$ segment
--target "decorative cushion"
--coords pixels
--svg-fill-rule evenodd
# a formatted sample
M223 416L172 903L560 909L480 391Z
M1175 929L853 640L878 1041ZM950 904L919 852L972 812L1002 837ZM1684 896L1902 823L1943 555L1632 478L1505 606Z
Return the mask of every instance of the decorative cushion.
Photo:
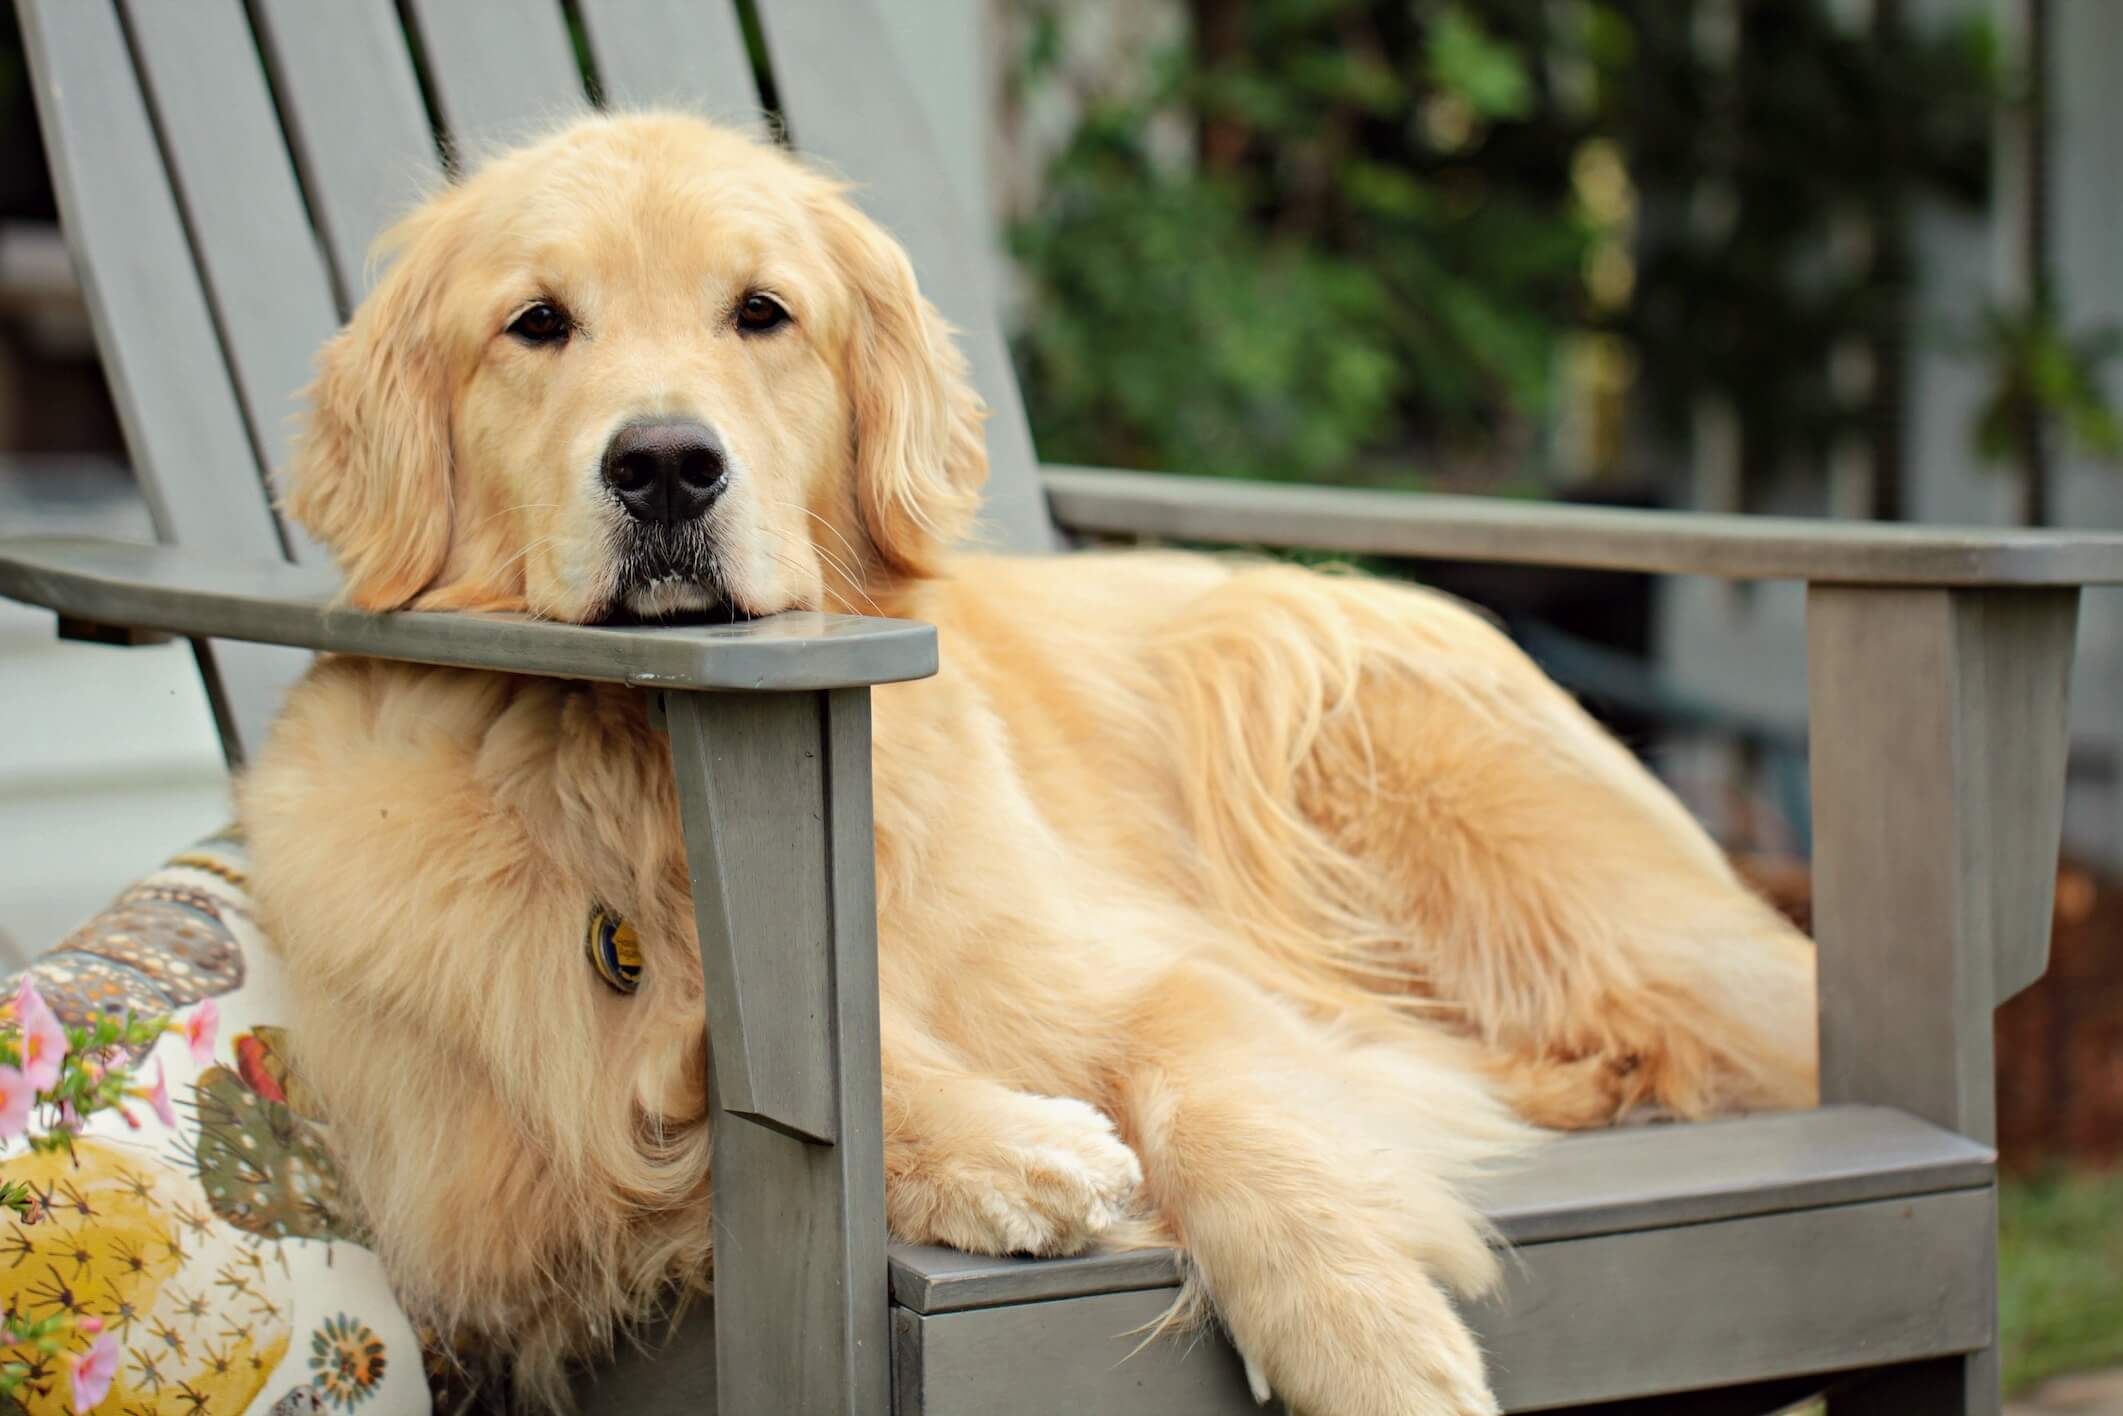
M203 841L142 880L26 971L52 1009L68 1025L111 1010L153 1016L215 999L221 1018L210 1064L196 1067L183 1034L166 1035L142 1064L146 1083L163 1067L180 1124L166 1129L146 1106L131 1107L136 1130L114 1111L89 1117L74 1156L33 1154L18 1140L0 1151L0 1176L30 1181L50 1211L39 1224L22 1224L0 1210L0 1304L32 1320L62 1308L101 1318L121 1347L117 1375L99 1411L270 1416L332 1411L372 1416L464 1410L471 1378L436 1342L424 1343L393 1299L359 1214L340 1184L322 1119L288 1061L286 992L276 957L250 917L243 844L233 830ZM21 1348L0 1357L32 1366L19 1406L0 1396L0 1414L70 1412L67 1364Z

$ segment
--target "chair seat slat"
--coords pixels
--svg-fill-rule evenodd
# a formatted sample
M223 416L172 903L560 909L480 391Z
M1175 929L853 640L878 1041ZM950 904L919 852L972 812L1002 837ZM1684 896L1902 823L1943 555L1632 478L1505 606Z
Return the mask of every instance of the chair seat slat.
M1584 1132L1552 1140L1527 1163L1476 1186L1479 1207L1504 1239L1515 1245L1555 1242L1988 1186L1995 1177L1995 1153L1988 1147L1891 1108L1846 1105L1705 1122ZM926 1314L1180 1284L1185 1268L1174 1250L1136 1250L1060 1259L979 1256L935 1247L898 1245L891 1255L893 1301Z
M606 103L615 107L677 106L755 132L762 131L760 103L735 6L727 0L578 0L578 8Z
M479 160L584 107L585 98L563 12L556 0L409 0L423 50L428 82L460 166L475 166Z
M390 0L337 0L322 6L311 0L251 0L259 42L270 64L280 111L316 225L331 261L340 313L345 315L367 289L366 257L375 238L441 180L439 159L398 14Z
M329 274L308 218L240 0L203 0L180 8L150 0L123 0L138 62L208 297L218 316L224 346L255 444L273 478L286 468L297 394L307 381L314 351L337 327L337 313ZM328 553L296 526L284 530L296 560L324 562Z
M280 559L286 551L262 489L257 461L186 235L122 26L111 0L22 0L18 7L59 204L135 472L161 540L201 551L251 559ZM233 646L217 672L215 655L202 656L202 667L232 758L261 742L286 685L303 670L308 655Z

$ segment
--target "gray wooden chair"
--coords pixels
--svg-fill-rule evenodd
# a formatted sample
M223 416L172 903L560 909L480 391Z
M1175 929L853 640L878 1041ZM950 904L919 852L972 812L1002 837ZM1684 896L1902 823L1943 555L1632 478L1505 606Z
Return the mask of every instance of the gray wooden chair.
M728 629L625 630L428 615L375 617L329 607L334 577L314 544L276 520L262 485L287 459L287 418L314 351L364 289L364 248L443 161L582 102L588 78L612 101L674 100L744 120L760 107L734 7L720 0L405 0L420 68L393 0L17 0L65 223L161 548L47 539L0 542L0 592L56 610L61 633L124 642L154 631L191 638L234 764L265 730L281 690L313 649L633 684L656 697L673 741L699 916L716 1084L717 1304L654 1356L630 1356L596 1378L589 1409L924 1416L1226 1413L1252 1410L1233 1355L1216 1340L1132 1347L1178 1282L1171 1254L1015 1262L888 1245L883 1227L868 743L870 687L936 671L934 631L912 624L802 614ZM755 7L794 144L868 183L861 200L908 243L935 299L962 329L992 416L991 536L1028 553L1109 534L1808 582L1823 1097L1820 1111L1566 1138L1486 1197L1517 1255L1505 1293L1472 1313L1511 1411L1627 1403L1630 1411L1758 1411L1835 1380L1837 1414L1997 1411L1991 1011L2045 969L2077 586L2123 581L2123 538L1593 511L1044 468L1038 465L974 251L870 0L773 0ZM754 858L766 839L803 841L808 868ZM567 14L579 15L595 75L578 70Z

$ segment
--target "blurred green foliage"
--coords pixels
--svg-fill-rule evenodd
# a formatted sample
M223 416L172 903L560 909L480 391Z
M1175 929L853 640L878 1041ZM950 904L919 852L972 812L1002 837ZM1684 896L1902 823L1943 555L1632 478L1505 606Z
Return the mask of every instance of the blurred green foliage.
M1274 1L1240 7L1235 42L1218 55L1189 46L1146 58L1143 80L1087 99L1074 134L1048 169L1040 210L1011 233L1033 304L1019 348L1042 444L1056 457L1265 476L1324 479L1379 460L1417 428L1447 437L1488 433L1500 416L1546 406L1555 331L1574 314L1588 232L1569 191L1566 146L1480 141L1478 131L1499 123L1526 137L1538 126L1536 85L1522 53L1455 8L1431 26L1405 6ZM1490 149L1490 162L1471 162L1423 129L1425 102L1456 103L1468 145ZM1040 9L1023 82L1036 85L1053 72L1063 6ZM1201 162L1161 161L1152 139L1174 115L1200 134Z
M2102 385L2102 370L2123 351L2123 330L2110 326L2068 332L2050 302L2029 307L1992 309L1984 315L1971 351L1990 366L1993 384L1977 413L1976 434L1979 450L1993 462L2007 462L2014 457L2028 420L2039 415L2056 420L2077 446L2092 455L2112 460L2123 457L2123 424L2107 401Z
M1017 350L1040 446L1055 459L1280 478L1412 483L1421 467L1474 465L1491 479L1541 473L1572 336L1603 332L1637 375L1637 415L1683 429L1700 394L1719 393L1739 411L1749 465L1817 453L1876 416L1883 389L1839 389L1830 373L1839 344L1897 339L1906 324L1909 274L1900 214L1916 196L1970 203L1982 198L1994 90L1983 32L1882 36L1843 29L1822 0L1706 4L1651 0L1191 0L1185 35L1161 49L1104 56L1129 72L1085 84L1069 59L1084 8L1057 0L1019 0L1027 40L1016 81L1020 98L1068 89L1076 124L1047 169L1038 205L1010 233L1028 301Z
M2060 1372L2123 1363L2123 1173L2087 1171L2004 1183L2000 1188L2000 1338L2006 1391L2019 1391Z

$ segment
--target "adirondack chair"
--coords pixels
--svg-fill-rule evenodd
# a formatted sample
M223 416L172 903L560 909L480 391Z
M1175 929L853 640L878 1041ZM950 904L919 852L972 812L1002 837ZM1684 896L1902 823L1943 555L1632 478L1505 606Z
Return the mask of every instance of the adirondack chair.
M938 669L928 626L806 614L725 628L609 629L447 615L368 616L331 606L334 577L317 546L275 518L262 485L288 458L287 417L315 349L363 292L367 243L443 163L583 102L589 79L608 102L680 102L756 122L761 96L728 0L17 0L62 213L160 547L27 538L0 543L0 592L57 611L60 633L127 643L153 632L191 639L234 766L258 740L309 649L632 684L653 697L671 738L698 913L713 1060L718 1301L664 1346L585 1379L589 1410L919 1416L1235 1413L1254 1409L1234 1356L1220 1341L1136 1343L1174 1295L1179 1260L1168 1252L1024 1262L889 1245L883 1219L868 728L871 689ZM1761 1411L1834 1382L1836 1415L1996 1412L1998 1399L1991 1011L2045 970L2078 586L2123 582L2123 538L1655 514L1173 479L1038 464L970 236L870 0L781 0L754 6L793 143L867 183L860 200L910 247L930 293L960 328L992 413L988 536L1030 554L1085 537L1151 537L1808 582L1823 1107L1813 1112L1567 1137L1486 1193L1486 1209L1517 1252L1502 1294L1470 1311L1509 1410ZM571 11L585 29L593 76L581 72L566 28Z

